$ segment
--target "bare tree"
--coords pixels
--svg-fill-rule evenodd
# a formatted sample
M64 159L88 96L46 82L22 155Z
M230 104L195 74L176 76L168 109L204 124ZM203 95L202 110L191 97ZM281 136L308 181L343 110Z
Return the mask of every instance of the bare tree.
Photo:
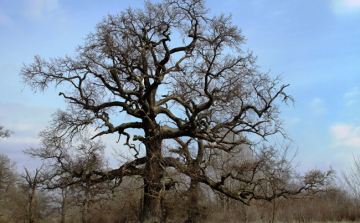
M16 171L16 163L11 161L9 157L7 155L1 154L0 155L0 189L1 193L0 195L6 193L6 191L7 191L16 185L18 180L18 175Z
M165 179L166 169L171 168L228 196L246 203L248 198L243 198L240 193L231 193L223 183L229 176L213 179L199 170L193 161L184 163L175 156L163 156L163 140L186 142L190 137L204 146L198 146L194 156L212 148L228 152L240 144L253 144L251 137L255 135L262 139L277 133L285 135L279 115L279 108L275 101L293 101L285 92L287 85L282 85L279 77L272 78L267 74L259 71L252 53L243 50L242 45L245 39L240 29L232 24L231 17L223 15L210 17L203 0L166 0L161 3L146 2L143 10L130 8L117 15L110 15L97 25L95 33L89 34L84 45L79 47L75 57L55 58L47 61L36 55L34 63L23 67L21 73L24 82L35 90L45 91L53 82L56 86L66 83L72 89L68 92L58 92L68 104L67 110L55 112L51 127L45 131L55 132L58 137L71 139L85 129L92 127L97 130L93 138L108 134L117 134L126 137L125 145L135 153L133 160L125 163L118 168L107 172L94 170L87 173L95 183L135 175L141 176L144 181L142 220L163 221L162 202L168 183ZM119 113L124 113L130 118L127 122L119 123L116 117ZM237 135L236 140L228 140L228 134ZM253 194L250 187L247 192Z
M0 138L8 138L13 132L7 129L4 129L4 126L0 126Z
M342 174L344 180L347 186L347 188L354 200L358 211L360 207L360 156L356 157L354 156L353 160L353 164L349 167L348 171L343 171Z
M17 174L17 169L16 162L11 161L9 157L4 154L0 154L0 222L16 222L20 220L24 212L23 203L25 203L25 198L23 194L22 190L19 189L20 177L18 173ZM4 127L0 126L0 138L9 137L12 131L8 130L2 131Z
M16 210L13 204L16 196L19 197L16 190L19 179L16 169L16 163L11 161L8 155L0 154L0 221L6 221L5 219L12 218L13 214Z
M250 205L252 200L261 200L273 203L272 223L274 221L276 210L276 200L279 198L289 198L298 197L302 192L313 193L317 193L326 190L333 178L334 173L331 169L327 172L323 172L318 170L312 170L303 175L296 173L294 164L292 162L293 158L289 157L290 149L290 144L282 144L276 147L263 144L259 145L252 145L240 144L230 150L224 150L224 148L213 145L206 145L201 142L193 145L193 148L189 148L190 140L185 143L177 140L181 146L177 149L171 149L170 151L178 154L185 159L184 163L193 169L192 175L189 176L191 180L189 188L189 204L188 202L189 212L187 222L197 222L204 218L199 216L200 211L198 205L199 183L207 184L214 183L211 187L215 193L219 194L223 202L223 208L226 209L230 207L230 202L229 198L239 201L246 205ZM192 158L191 152L197 150L196 158Z
M59 204L60 208L60 213L61 217L60 219L60 223L65 223L66 221L66 214L69 209L70 209L71 201L70 196L69 196L71 193L71 188L69 187L62 187L64 188L60 188L60 196L56 198L55 197L55 202Z
M25 219L30 223L34 223L36 218L39 218L36 214L39 210L37 202L37 192L43 181L40 176L40 172L42 168L36 169L36 170L33 176L29 172L26 167L24 167L25 173L22 177L25 181L25 182L22 186L23 189L27 196L27 211Z
M62 213L62 222L65 218L66 204L66 197L70 187L73 197L76 201L75 203L81 207L82 218L82 222L86 223L89 222L89 210L91 203L94 203L101 199L100 194L107 194L112 187L109 186L111 182L97 183L92 182L93 179L92 172L105 172L106 161L104 157L104 149L105 145L102 142L88 139L85 133L75 140L68 141L56 135L55 131L43 131L39 133L42 138L41 147L37 148L31 148L23 151L32 157L42 159L44 163L45 169L42 173L42 177L44 181L44 188L51 190L60 188L62 191L62 201L61 205Z

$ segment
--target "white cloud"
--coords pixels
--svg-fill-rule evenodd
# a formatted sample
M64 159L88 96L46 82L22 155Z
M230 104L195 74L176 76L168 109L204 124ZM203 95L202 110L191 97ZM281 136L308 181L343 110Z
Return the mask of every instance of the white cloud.
M356 7L359 8L360 6L360 0L343 0L343 4L344 4L348 7L352 7L352 8Z
M0 124L13 131L15 133L9 138L5 140L11 144L34 144L39 142L38 137L38 132L44 129L48 125L51 118L51 114L54 113L55 109L44 107L30 107L22 104L14 103L0 103L0 107L5 109L0 109Z
M14 129L21 131L25 131L32 130L33 128L33 126L29 124L18 124L14 126Z
M360 91L358 87L354 87L356 88L352 88L348 93L347 91L344 95L344 97L348 99L347 105L350 106L354 104L358 103L358 100L354 99L354 97L357 98L359 98L360 94Z
M360 148L360 126L356 127L350 124L339 124L332 126L330 129L330 134L333 140L333 142L332 146L335 147L339 147L343 148L345 147L356 148Z
M354 104L357 104L358 102L358 100L351 100L347 102L347 105L350 106Z
M354 87L351 91L347 92L346 92L344 96L347 97L352 97L360 95L360 91L358 87Z
M339 14L347 14L356 12L360 12L360 0L332 0L331 3L331 7L334 13Z
M23 145L21 144L26 144L27 146L22 149L27 149L29 144L38 144L40 143L40 139L36 137L16 137L14 134L14 136L9 138L8 140L7 138L7 142L13 144L18 144Z
M59 9L59 3L58 5L59 0L27 0L27 7L25 11L25 14L28 18L36 20L43 18L46 15L58 9Z
M289 126L294 126L300 123L301 121L302 120L298 117L290 117L286 119L285 118L285 122L287 125L287 126L291 127Z
M336 125L331 127L331 132L336 140L347 138L350 134L353 127L352 125L340 124Z
M323 101L321 98L318 98L314 99L314 100L310 102L310 107L311 105L312 111L316 114L321 114L325 112L326 110L324 99Z

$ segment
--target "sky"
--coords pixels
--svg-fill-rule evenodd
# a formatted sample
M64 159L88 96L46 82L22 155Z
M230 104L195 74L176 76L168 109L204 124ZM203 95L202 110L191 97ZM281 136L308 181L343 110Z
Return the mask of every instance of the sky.
M295 100L294 105L281 105L282 113L280 117L284 120L284 128L293 141L294 149L298 151L294 162L300 163L299 170L303 171L315 168L326 170L331 167L339 173L350 165L354 156L360 156L360 0L236 0L221 0L223 1L208 0L207 5L211 10L211 14L232 14L233 23L241 28L247 40L243 48L251 50L258 58L258 64L261 70L274 76L282 75L284 84L290 84L287 91ZM76 47L84 43L84 39L107 14L115 14L129 7L138 8L143 6L143 0L105 0L100 1L86 0L13 0L0 2L0 124L15 132L11 137L0 141L0 153L7 154L12 160L17 162L19 171L25 166L32 170L39 166L39 161L31 159L22 152L26 148L39 146L38 133L48 125L52 115L57 109L66 107L56 88L50 88L44 92L33 93L30 88L22 83L19 74L23 65L32 63L36 54L44 58L74 56ZM110 148L106 153L111 156Z

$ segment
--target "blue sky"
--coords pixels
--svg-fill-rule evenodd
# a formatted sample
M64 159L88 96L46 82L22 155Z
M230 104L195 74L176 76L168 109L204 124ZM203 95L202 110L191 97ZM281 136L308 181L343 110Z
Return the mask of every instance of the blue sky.
M271 70L272 76L283 74L283 82L290 85L288 91L296 101L294 106L282 106L282 117L285 122L284 127L293 140L298 152L295 162L301 162L300 171L313 168L327 169L330 165L339 172L351 163L353 155L360 156L360 0L247 0L224 0L220 1L208 0L207 4L212 14L231 13L233 17L233 23L240 27L247 40L244 49L251 49L258 58L258 64L264 72ZM33 94L29 87L23 85L19 77L19 73L23 63L29 64L37 54L45 58L72 55L77 45L81 44L86 36L105 15L119 13L130 5L134 8L142 7L143 1L137 0L128 1L120 0L85 1L55 0L14 0L0 2L0 124L16 132L11 138L0 140L0 152L6 154L18 164L20 170L23 165L33 169L39 164L22 154L22 150L38 144L37 133L45 127L51 119L51 115L59 108L64 108L64 102L53 87L43 93Z

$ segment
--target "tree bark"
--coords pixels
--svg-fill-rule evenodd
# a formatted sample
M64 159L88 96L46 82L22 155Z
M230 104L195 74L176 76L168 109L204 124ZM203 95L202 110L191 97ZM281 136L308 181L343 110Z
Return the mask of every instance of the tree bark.
M34 206L33 208L34 204L35 192L35 188L33 188L31 192L29 192L30 194L29 199L30 197L29 204L29 223L34 223Z
M61 209L61 219L60 223L65 223L66 218L66 214L67 204L66 205L67 197L67 188L62 188L62 189L61 193L62 192L61 196L62 194Z
M188 189L188 217L185 223L195 223L200 221L199 217L200 217L199 203L198 202L199 200L200 184L197 180L193 179L191 179L189 191Z
M90 200L89 187L88 183L86 183L85 196L83 203L82 210L82 223L89 223L89 206Z
M199 204L200 184L198 180L197 181L196 176L200 174L200 161L203 160L204 150L204 145L202 141L203 140L198 140L198 153L196 159L191 161L191 168L193 171L194 176L191 177L190 186L188 192L188 219L184 222L187 223L195 223L200 221L200 214L201 212Z
M164 222L164 217L162 207L162 202L164 197L165 191L165 187L162 181L164 174L164 169L161 163L162 157L161 150L161 146L162 140L159 136L149 137L145 144L147 152L146 155L149 161L145 164L144 183L144 194L142 212L140 222Z

